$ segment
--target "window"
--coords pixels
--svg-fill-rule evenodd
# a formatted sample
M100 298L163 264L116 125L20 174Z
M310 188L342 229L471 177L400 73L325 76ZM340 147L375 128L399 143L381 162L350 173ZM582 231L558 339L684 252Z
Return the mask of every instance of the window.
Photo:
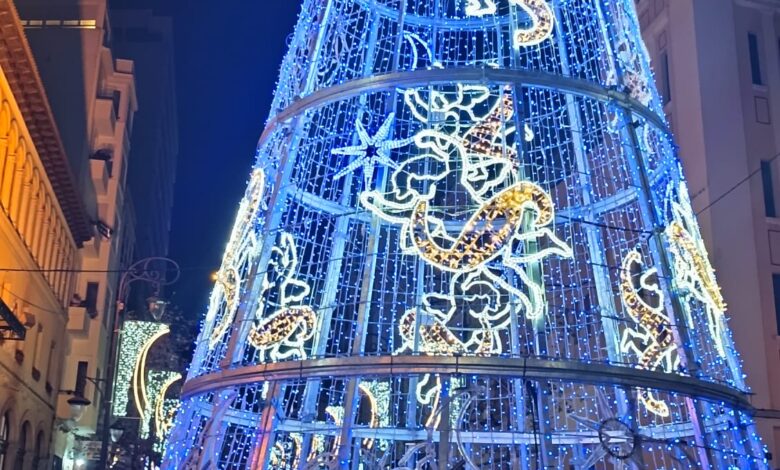
M765 211L765 215L768 217L776 217L776 211L773 184L773 175L771 163L767 161L761 161L761 171Z
M665 105L671 101L671 87L668 52L664 50L661 54L660 63L661 68L660 72L661 74L660 78L662 99L663 99L663 104Z
M748 42L752 82L755 85L763 85L762 81L758 39L755 33L748 33Z
M2 446L0 449L0 469L5 469L5 455L7 451L9 435L9 427L10 417L7 411L0 419L0 442L2 442Z
M780 274L773 274L773 284L774 298L776 317L776 326L777 334L780 335Z
M94 317L97 313L96 309L99 291L99 283L93 282L88 282L86 289L86 294L84 302L84 306L87 310L88 313Z
M23 469L24 467L25 455L27 451L27 446L28 436L31 432L30 428L31 428L29 421L25 421L22 425L18 443L18 447L16 452L14 469Z
M32 375L34 380L40 380L40 366L39 362L43 355L44 341L42 341L43 331L43 326L39 323L37 326L37 332L35 336L34 345L33 357L32 364Z
M40 468L41 462L43 455L43 451L45 436L44 431L40 430L38 433L35 442L33 458L32 467L34 469Z
M53 364L52 363L55 358L56 341L51 341L47 360L46 371L46 383L50 385L52 384L52 379L58 376L58 371L54 370Z
M84 397L88 371L88 362L84 361L78 361L77 372L75 388L75 395L77 396Z

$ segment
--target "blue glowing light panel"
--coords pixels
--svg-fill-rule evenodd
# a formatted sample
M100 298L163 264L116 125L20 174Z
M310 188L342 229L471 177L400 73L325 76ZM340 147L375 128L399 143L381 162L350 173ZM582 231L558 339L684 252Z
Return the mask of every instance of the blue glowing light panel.
M727 325L727 308L708 260L640 36L632 0L305 0L285 58L268 123L259 141L256 163L227 245L165 457L165 468L276 469L650 469L767 468L762 445L755 433L738 358Z

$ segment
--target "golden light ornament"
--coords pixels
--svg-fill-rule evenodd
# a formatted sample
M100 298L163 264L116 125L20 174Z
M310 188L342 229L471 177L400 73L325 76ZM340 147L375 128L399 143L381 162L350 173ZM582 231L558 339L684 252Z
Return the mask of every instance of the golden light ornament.
M482 329L473 333L470 341L465 343L459 340L448 327L435 318L428 317L420 321L419 331L421 344L420 350L426 354L439 355L468 354L472 352L477 355L486 355L494 352L494 346L493 335L488 325L483 324ZM415 309L411 309L404 314L399 323L399 331L405 343L409 344L414 342L414 331L417 313Z
M207 322L221 314L220 318L216 321L209 337L209 348L213 348L219 343L230 328L237 309L241 286L241 276L238 267L249 259L253 258L258 248L258 242L254 235L254 225L263 207L262 197L265 192L265 173L262 169L258 168L252 172L246 193L239 207L238 213L223 258L221 267L216 276L216 282L222 288L214 290L206 318Z
M663 313L664 293L656 281L651 283L650 278L657 275L656 269L642 270L644 266L641 253L637 250L632 250L624 258L621 266L620 279L621 299L627 313L638 325L639 329L629 328L624 330L621 342L621 348L624 353L634 353L638 358L638 367L649 370L660 369L670 373L680 360L672 357L676 347L669 317ZM667 403L656 398L647 390L639 390L639 400L650 413L666 418L670 413ZM640 295L640 291L653 293L657 298L658 306L654 307L648 304ZM634 278L636 268L641 272L637 288Z
M494 106L483 120L471 128L463 135L464 145L468 152L491 156L497 158L505 158L515 162L518 153L514 147L506 144L506 136L513 134L516 130L512 121L514 114L514 102L510 89L503 89L501 99L496 101Z
M164 336L170 333L170 329L167 325L163 325L163 328L156 334L147 340L143 346L137 358L133 374L133 383L134 401L141 420L141 429L142 434L148 434L148 421L150 417L149 413L152 408L147 392L146 373L146 365L148 352L157 341Z
M551 37L554 31L555 15L549 3L545 0L509 0L509 3L517 6L524 10L531 18L531 27L516 30L514 34L514 46L517 48L537 45Z
M515 31L513 39L514 46L518 48L536 45L551 37L553 33L555 20L555 16L551 6L544 0L508 0L511 5L516 5L527 13L530 18L531 25L526 28L520 28ZM466 16L475 16L479 17L496 14L497 10L496 0L468 0L465 9Z
M671 223L667 230L667 234L672 242L679 250L680 255L687 256L693 269L693 273L708 301L719 312L725 312L727 306L714 276L714 270L711 265L707 256L697 246L690 234L681 223L676 221Z
M698 301L704 305L707 318L707 324L711 338L715 344L717 353L722 357L727 356L724 333L725 329L727 305L723 297L715 276L715 272L709 260L706 249L697 229L691 229L687 227L696 227L694 214L687 196L687 189L684 183L680 183L680 200L673 202L672 206L675 218L667 227L665 233L668 241L673 262L674 278L678 288L688 292Z
M175 383L183 378L182 375L177 373L178 374L172 374L164 383L160 389L154 401L154 411L155 433L159 440L163 440L173 425L172 418L175 413L175 408L172 413L171 410L166 410L166 396L171 386Z
M298 257L294 237L286 232L281 234L279 244L272 249L274 261L270 263L272 270L264 276L263 289L266 293L274 288L278 291L280 307L268 316L257 319L250 332L247 341L260 352L260 361L277 361L292 358L307 359L305 344L313 336L317 323L316 313L309 305L300 305L310 292L309 284L295 278L298 267ZM264 307L259 313L264 313Z
M224 318L230 318L231 314L227 312L234 312L237 307L237 299L240 287L240 276L237 269L231 266L227 266L216 273L216 282L221 286L224 298L226 313ZM216 325L211 334L210 343L212 346L217 344L225 334L231 323L227 321L223 321Z
M312 337L315 330L316 320L316 314L309 306L286 308L261 321L259 325L252 328L248 338L249 343L259 350L267 351L271 358L278 360L294 354L303 359L307 356L303 348L304 342ZM287 347L291 348L289 353L282 353L280 348Z
M522 229L524 222L524 216L529 209L534 212L533 227L542 227L551 223L554 217L553 205L550 196L538 186L529 182L521 182L499 193L481 207L467 222L463 231L449 248L442 248L434 241L426 223L428 208L428 201L419 201L412 214L413 241L423 259L443 270L452 271L471 271L495 259L504 251L511 248L511 242Z

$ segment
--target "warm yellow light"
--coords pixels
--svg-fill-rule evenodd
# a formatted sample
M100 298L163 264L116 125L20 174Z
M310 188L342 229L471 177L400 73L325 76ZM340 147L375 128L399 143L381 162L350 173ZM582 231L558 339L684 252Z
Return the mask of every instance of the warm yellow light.
M510 0L510 3L517 5L524 10L530 17L532 21L532 25L526 29L518 29L514 35L514 43L515 47L525 47L538 44L551 37L554 29L555 16L551 7L545 0Z
M467 222L466 227L480 227L480 230L464 230L449 248L440 247L428 229L428 201L420 201L413 211L411 223L414 244L422 258L441 269L455 272L472 271L496 258L509 246L521 229L527 208L535 212L534 226L538 228L550 224L554 218L553 204L550 195L533 183L523 181L516 184L501 192L485 203ZM493 223L500 221L504 223L495 231Z
M170 377L162 386L157 397L154 411L155 415L155 420L156 434L158 438L162 439L163 437L172 426L172 416L165 416L164 409L165 397L171 385L182 378L181 374L177 374Z
M620 288L622 300L627 312L632 319L639 324L641 330L629 328L624 331L621 343L621 349L625 352L633 351L638 357L639 367L649 370L665 369L663 365L664 361L670 362L669 357L676 348L669 318L663 312L664 301L663 292L655 281L651 285L647 279L656 274L655 268L642 273L640 277L640 289L655 293L657 299L658 307L649 306L640 295L634 284L634 267L644 267L641 254L638 250L632 250L625 257L622 263ZM639 390L639 399L649 412L665 418L671 413L668 406L665 402L654 397L650 390Z
M145 379L146 359L149 351L156 341L160 338L168 334L170 330L167 327L150 338L142 348L141 352L138 356L136 362L133 376L134 394L134 399L137 409L142 420L144 419L146 406L148 402L148 398L146 394L146 383Z

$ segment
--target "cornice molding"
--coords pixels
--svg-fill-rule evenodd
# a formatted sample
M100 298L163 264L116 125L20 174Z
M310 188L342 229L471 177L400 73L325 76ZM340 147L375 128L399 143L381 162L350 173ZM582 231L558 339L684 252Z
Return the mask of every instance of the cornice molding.
M80 247L86 241L93 237L93 230L84 207L83 201L72 174L60 135L29 45L15 8L11 0L0 0L0 64L8 81L34 143L76 243Z

